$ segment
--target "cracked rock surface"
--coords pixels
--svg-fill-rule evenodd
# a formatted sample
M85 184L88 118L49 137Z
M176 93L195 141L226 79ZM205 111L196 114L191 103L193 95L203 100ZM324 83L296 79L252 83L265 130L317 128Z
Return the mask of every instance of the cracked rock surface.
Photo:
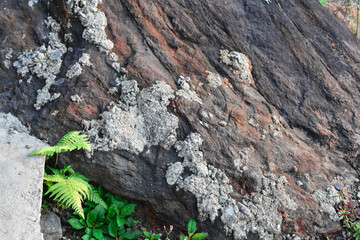
M140 0L82 0L48 1L1 1L0 38L3 49L0 53L0 111L14 115L25 125L31 128L31 134L52 144L70 130L85 130L90 136L95 149L90 159L81 153L72 153L70 162L64 158L62 164L69 164L110 191L135 200L147 210L143 220L163 226L161 221L175 223L176 229L182 229L190 218L196 218L200 229L205 229L213 239L280 239L292 235L305 239L316 239L341 230L341 224L336 220L332 201L327 200L336 177L341 176L352 183L357 176L355 169L359 167L360 61L360 43L342 23L316 1L310 0L276 1L233 0L225 1Z

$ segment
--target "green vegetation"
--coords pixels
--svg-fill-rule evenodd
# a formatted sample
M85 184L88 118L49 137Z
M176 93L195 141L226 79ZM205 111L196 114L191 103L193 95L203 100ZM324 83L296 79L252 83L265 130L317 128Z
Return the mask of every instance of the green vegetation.
M180 240L191 240L189 239L196 240L200 240L204 239L207 235L206 233L195 233L197 229L196 227L196 223L194 219L191 219L188 223L187 227L188 231L188 236L183 236L185 235L180 236Z
M101 188L99 188L100 196L106 200L106 208L100 204L97 205L90 201L85 202L86 207L85 210L85 218L76 213L67 221L72 227L81 231L82 239L86 240L89 239L104 240L111 239L137 239L143 232L139 230L132 231L126 229L132 229L135 224L140 222L129 216L134 210L136 205L134 204L128 204L127 201L120 198L110 193L103 195Z
M80 131L70 131L70 132L63 136L57 144L53 146L48 146L38 150L29 153L29 156L36 155L46 156L48 158L52 156L56 153L56 160L55 167L57 166L58 160L58 154L63 152L72 151L76 149L81 150L79 149L84 149L90 151L91 151L91 146L88 139L86 135L82 135Z
M331 8L333 12L337 17L345 22L354 34L355 36L360 37L360 0L319 0L320 3L324 6Z
M83 174L77 173L69 166L65 165L63 169L60 170L49 167L46 167L54 174L49 174L45 173L44 178L44 183L48 188L44 195L50 194L49 197L56 201L61 205L66 207L70 207L76 212L83 218L85 218L84 213L82 206L82 202L86 199L101 205L105 208L108 208L104 201L100 198L99 194L95 191L93 186L88 183L90 181Z
M339 219L343 221L344 225L344 229L345 227L349 233L354 239L359 240L360 238L360 213L358 204L347 194L345 190L346 186L346 184L344 183L342 178L339 178L339 182L336 186L336 189L338 192L337 196L334 196L334 198L338 198L339 202L337 209L341 214L339 218Z
M61 207L72 208L74 212L70 219L67 221L74 229L78 230L83 240L109 240L114 239L118 240L127 239L136 239L143 234L146 236L145 240L152 240L161 239L162 235L140 230L132 230L139 221L130 216L135 209L136 204L130 204L125 200L118 197L110 193L104 194L101 187L96 188L88 182L91 181L80 173L74 171L71 167L66 165L61 169L56 168L58 161L58 154L64 152L80 149L91 150L90 144L86 135L82 135L80 131L71 131L60 139L60 141L54 146L49 146L32 152L28 155L41 155L49 158L56 153L55 169L47 165L44 177L44 184L47 188L45 194ZM195 233L197 229L195 220L191 219L188 224L188 236L181 235L179 240L203 240L207 235L206 233ZM164 227L166 234L164 240L170 240L169 235L173 229L171 225L169 231ZM48 207L48 203L44 200L43 205L44 208Z

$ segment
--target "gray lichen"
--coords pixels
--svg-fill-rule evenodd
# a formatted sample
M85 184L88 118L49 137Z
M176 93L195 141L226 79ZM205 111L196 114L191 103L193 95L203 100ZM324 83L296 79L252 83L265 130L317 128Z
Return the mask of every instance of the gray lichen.
M12 48L9 48L5 55L5 60L3 62L4 67L7 69L9 69L11 65L11 62L13 50Z
M179 141L174 145L179 157L185 158L182 163L177 162L169 166L166 175L168 184L177 186L177 189L182 189L191 193L196 197L199 214L200 219L205 220L208 216L213 222L221 211L220 218L224 224L226 229L229 234L233 233L235 239L246 239L248 233L252 232L258 235L260 239L272 239L281 232L281 228L282 218L278 212L278 207L283 207L290 210L295 210L297 205L285 192L284 186L288 183L284 176L279 177L273 174L264 175L261 180L261 192L250 199L245 197L240 203L229 197L233 190L226 175L220 170L207 163L203 158L203 154L200 148L202 141L201 136L197 133L192 133L183 141ZM191 171L191 175L183 176L185 167Z
M79 60L79 62L82 66L86 66L89 67L93 66L93 65L90 60L90 55L87 53L83 53Z
M215 88L221 86L223 83L221 78L219 74L213 73L209 71L205 71L205 72L207 75L207 80L209 83L209 85Z
M327 213L329 217L332 221L339 221L339 217L334 207L335 205L339 203L339 199L332 196L338 196L338 193L335 188L331 186L326 189L326 191L319 190L315 190L311 195L319 202L320 206L320 212L325 213Z
M234 74L241 79L246 81L249 85L253 83L253 79L251 73L251 63L248 57L245 55L241 53L234 51L229 52L228 50L221 50L220 53L220 61L225 64L229 66Z
M113 106L109 111L102 113L102 120L83 121L84 125L88 135L92 141L93 148L99 150L106 151L114 149L122 149L137 154L143 151L145 146L160 145L168 150L176 141L176 130L178 126L178 119L172 114L166 111L171 99L174 99L174 92L169 85L163 82L157 82L152 86L137 93L137 87L136 83L130 81L122 84L122 91L124 96L121 97L122 104L128 106L126 110L119 105ZM98 137L100 132L103 137ZM136 92L136 97L137 101L134 101ZM125 87L129 87L128 91Z
M82 73L82 69L79 63L77 61L75 64L71 66L69 70L67 71L66 76L68 78L78 77Z
M81 100L80 96L76 95L74 95L70 97L71 101L79 103L82 102L82 98Z
M51 30L49 37L49 42L47 47L43 45L34 50L28 50L19 55L17 59L12 65L17 69L17 73L23 77L24 77L29 73L38 77L38 78L45 79L45 85L41 90L39 88L36 102L33 106L38 110L47 103L54 100L60 96L60 93L50 94L49 90L52 84L55 82L56 76L60 71L60 68L62 64L62 56L66 53L67 49L65 45L60 41L58 34L60 30L60 26L52 17L48 17L47 21L44 21Z
M86 53L83 53L81 57L80 57L78 62L77 62L73 65L70 68L67 72L66 75L67 78L71 78L80 76L82 72L82 66L88 66L88 67L92 66L92 63L90 61L90 55Z
M105 29L107 25L107 20L105 14L98 9L98 4L101 3L101 0L87 0L89 1L81 0L67 0L67 4L74 14L78 16L82 24L85 28L82 35L84 39L94 44L98 47L100 51L106 52L110 52L114 46L112 42L108 39L106 34Z
M178 97L182 97L189 101L194 102L198 102L196 103L202 104L202 100L198 97L195 91L191 90L190 89L190 77L186 77L180 76L177 81L177 85L179 86L180 90L176 91L175 94Z

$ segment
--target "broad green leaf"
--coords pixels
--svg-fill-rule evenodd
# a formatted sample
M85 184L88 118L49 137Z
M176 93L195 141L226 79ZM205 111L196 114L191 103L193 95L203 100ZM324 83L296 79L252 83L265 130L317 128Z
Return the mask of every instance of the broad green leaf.
M134 211L136 204L128 204L124 206L121 211L121 215L123 216L127 216L129 215Z
M108 220L109 222L116 214L116 213L115 209L117 208L116 204L111 204L108 208L107 213L107 217L106 217Z
M118 226L116 220L117 219L112 219L109 224L108 228L109 232L109 235L116 238L119 236L118 231Z
M132 240L133 239L137 239L143 232L140 230L138 230L134 231L134 232L130 230L131 231L128 231L121 235L123 237L126 239Z
M180 238L180 240L188 240L188 237L183 235L181 235Z
M87 234L85 235L83 235L81 239L84 240L90 240L91 239L91 235Z
M78 230L81 229L85 228L85 225L81 223L79 219L77 219L73 218L66 221L74 228Z
M116 220L119 227L124 226L126 223L126 219L122 218L121 218L118 216L116 216Z
M92 234L92 229L88 227L85 229L85 232L91 236Z
M158 239L162 236L159 234L155 234L153 237L153 239Z
M106 210L105 209L103 206L99 205L97 205L92 211L91 210L87 216L86 222L89 227L94 227L96 225L100 225L97 223L99 223L104 219Z
M190 238L193 240L200 240L204 239L207 235L206 233L197 233Z
M93 232L93 236L98 240L103 240L104 236L103 237L103 232L99 229L94 229Z
M151 237L151 233L146 231L143 232L146 237L149 238Z
M192 235L193 235L196 230L196 223L194 219L191 219L188 223L187 227L190 238L191 236Z

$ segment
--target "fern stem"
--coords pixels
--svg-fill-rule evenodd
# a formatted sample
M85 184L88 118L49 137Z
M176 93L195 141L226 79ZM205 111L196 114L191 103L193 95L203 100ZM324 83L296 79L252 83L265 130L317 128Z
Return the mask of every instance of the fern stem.
M56 157L55 168L57 167L58 161L58 155L60 154L56 153Z

